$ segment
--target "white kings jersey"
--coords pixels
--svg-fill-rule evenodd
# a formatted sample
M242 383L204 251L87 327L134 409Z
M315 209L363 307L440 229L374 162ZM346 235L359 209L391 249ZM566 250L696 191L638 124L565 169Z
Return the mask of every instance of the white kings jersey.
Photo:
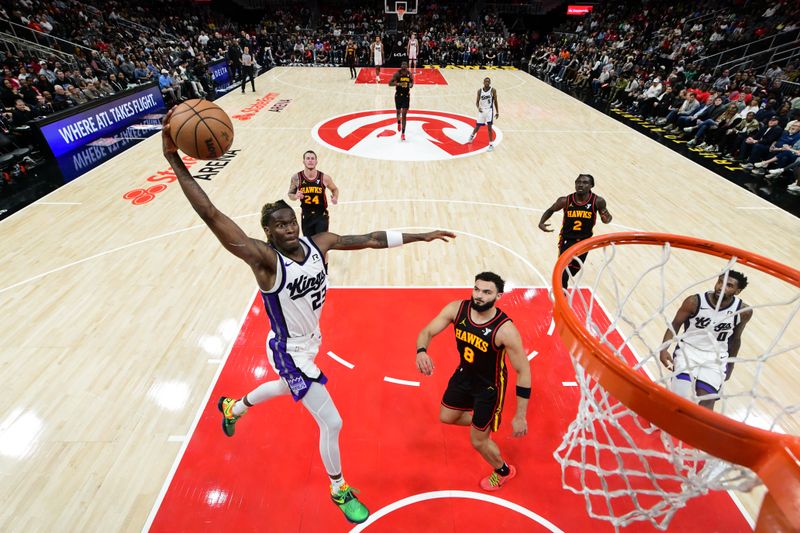
M322 253L310 238L300 237L300 243L306 252L305 259L301 262L296 262L282 255L276 250L278 267L273 288L268 291L261 291L266 310L274 336L283 339L308 336L319 332L319 322L323 305L325 301L327 288L327 275Z
M490 111L492 110L493 106L492 88L490 87L487 91L482 88L480 90L479 108L481 112Z
M696 296L699 300L698 311L683 324L685 330L678 341L678 346L675 351L675 372L689 371L698 378L716 387L721 385L728 356L728 342L741 319L742 300L736 296L728 307L717 310L709 301L706 292Z

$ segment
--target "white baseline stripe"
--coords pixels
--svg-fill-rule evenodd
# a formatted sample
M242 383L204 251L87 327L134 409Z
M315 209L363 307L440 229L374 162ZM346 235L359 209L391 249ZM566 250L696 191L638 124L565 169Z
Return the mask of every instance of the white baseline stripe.
M139 245L189 231L206 228L206 224L201 224L175 230L130 243L105 251L95 254L36 275L0 289L0 294L17 287L37 280L46 276L101 257ZM407 199L360 200L340 202L340 205L350 204L412 202L478 205L516 209L527 211L543 212L544 209L513 205L495 203L444 199ZM492 240L464 232L459 232L465 235L469 235L496 244L523 260L532 270L538 274L546 286L547 280L531 264L520 255ZM229 217L235 220L252 217L261 215L257 212ZM639 231L634 228L628 228L613 222L610 224L625 229ZM0 221L1 223L12 218L10 217ZM78 181L74 179L70 184ZM104 165L112 160L102 163Z
M384 381L401 385L420 387L420 383L417 381L411 381L398 379L386 376L383 377Z
M349 533L359 533L383 517L399 509L419 502L437 499L457 498L481 501L504 507L520 514L539 524L546 529L555 533L563 533L562 530L549 521L530 510L518 504L487 494L457 490L444 490L413 495L390 504L372 513L367 521L354 527Z
M328 351L327 354L330 357L347 368L352 369L354 368L354 364L350 363L347 361L341 358L331 351Z
M213 389L216 384L235 343L236 338L232 338L222 361L209 385L208 389L199 406L193 422L189 431L184 438L183 444L177 455L173 464L156 499L144 525L141 532L148 532L158 511L185 452L202 415L204 409L207 404ZM247 301L247 304L238 323L237 332L237 337L250 310L258 290L255 290Z
M111 254L143 243L152 241L187 231L208 227L204 224L168 232L131 243L109 250L95 254L79 260L45 272L1 289L0 294L16 287L36 280L46 276L103 256Z
M493 240L479 235L456 229L439 227L440 228L425 228L428 229L439 229L471 237L491 243L511 254L520 260L533 272L540 278L543 283L547 284L547 280L533 264L524 257L515 251ZM410 226L412 227L389 228L398 231L413 229L418 229L418 227Z

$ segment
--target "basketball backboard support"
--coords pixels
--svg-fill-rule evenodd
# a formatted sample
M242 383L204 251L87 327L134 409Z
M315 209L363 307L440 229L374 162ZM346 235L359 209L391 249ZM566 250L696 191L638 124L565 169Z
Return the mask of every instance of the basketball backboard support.
M418 0L407 0L403 1L389 0L384 0L385 6L385 13L390 14L398 14L398 7L402 7L405 8L405 15L412 15L417 14Z

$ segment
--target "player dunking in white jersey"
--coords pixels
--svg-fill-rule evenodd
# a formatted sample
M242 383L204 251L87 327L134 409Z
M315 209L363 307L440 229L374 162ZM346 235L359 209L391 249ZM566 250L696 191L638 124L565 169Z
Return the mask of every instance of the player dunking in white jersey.
M419 51L419 45L418 41L414 32L412 32L407 45L407 54L410 68L414 71L416 70L418 53Z
M728 359L737 357L741 343L741 335L753 312L737 295L747 286L747 278L742 273L732 270L718 278L713 291L692 295L685 299L672 321L671 328L666 331L663 340L665 348L659 353L662 364L675 373L670 387L674 392L688 399L698 398L701 406L712 409L724 381L730 378L734 364ZM683 326L685 330L678 338L674 354L670 354L667 344Z
M186 168L169 133L171 111L165 116L162 137L163 152L191 205L227 250L244 261L251 267L263 297L271 328L267 345L268 357L271 365L281 378L260 385L239 400L228 397L220 398L218 406L222 414L222 426L226 436L234 436L236 421L252 406L282 395L290 394L308 410L319 426L320 454L331 483L331 498L351 523L362 523L368 518L369 512L346 483L342 474L338 437L343 421L324 383L328 380L314 362L320 343L319 318L326 297L327 277L324 260L328 250L357 250L369 248L384 248L422 241L447 240L456 236L449 232L438 231L422 234L405 234L393 231L378 231L363 235L342 236L327 232L318 233L311 238L300 237L297 219L293 209L284 200L264 205L260 220L268 242L248 237L239 226L215 207Z
M491 87L491 79L488 77L484 79L483 87L477 91L476 106L478 109L478 115L474 129L468 140L468 144L473 141L480 127L485 124L487 125L489 142L488 148L489 152L493 150L493 132L492 128L493 120L499 118L499 107L496 90Z

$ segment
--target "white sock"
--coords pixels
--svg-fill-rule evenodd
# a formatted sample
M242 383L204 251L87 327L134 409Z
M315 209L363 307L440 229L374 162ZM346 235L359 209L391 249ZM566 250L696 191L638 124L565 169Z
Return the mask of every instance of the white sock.
M247 412L248 408L244 403L242 400L238 400L234 405L232 409L232 413L236 416L241 416Z
M333 478L329 478L331 479L331 493L335 495L336 494L340 491L341 487L345 485L346 484L344 479L342 475L338 480L334 480Z
M284 395L289 393L289 389L284 380L280 379L267 382L260 385L255 389L246 395L249 404L256 405L263 402L278 396ZM246 412L248 408L241 399L233 406L233 415L240 416Z

